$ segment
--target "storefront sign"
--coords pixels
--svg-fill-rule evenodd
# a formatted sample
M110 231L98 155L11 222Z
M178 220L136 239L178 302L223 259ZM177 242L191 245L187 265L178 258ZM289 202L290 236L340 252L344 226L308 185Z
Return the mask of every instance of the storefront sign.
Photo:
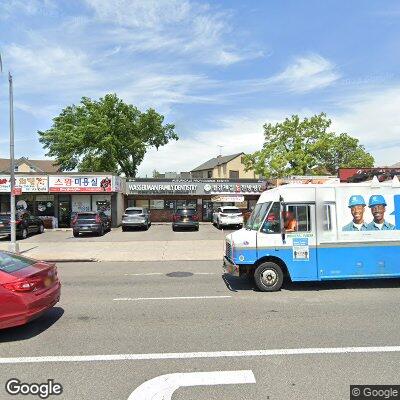
M237 196L231 195L216 195L218 196L213 196L211 199L212 202L221 202L219 203L228 202L243 203L244 201L244 196L242 195Z
M265 185L258 183L246 183L242 184L236 183L226 183L222 184L204 184L204 192L212 194L230 194L234 193L253 194L258 194L265 190Z
M111 177L105 176L49 176L49 192L113 192Z
M143 193L150 194L160 194L164 193L181 194L185 194L196 193L198 186L197 184L183 184L161 183L153 183L155 184L147 183L129 182L128 187L129 193L134 194L139 194Z
M22 188L20 187L14 187L12 193L13 191L13 195L16 196L21 195L22 193Z
M222 183L216 182L179 182L147 181L133 181L127 182L127 194L147 195L174 194L206 195L221 194L243 194L259 194L266 189L266 184L262 182L226 182Z
M47 176L15 176L15 187L20 187L23 193L36 192L48 192L48 180ZM11 183L10 176L0 176L0 192L11 192Z

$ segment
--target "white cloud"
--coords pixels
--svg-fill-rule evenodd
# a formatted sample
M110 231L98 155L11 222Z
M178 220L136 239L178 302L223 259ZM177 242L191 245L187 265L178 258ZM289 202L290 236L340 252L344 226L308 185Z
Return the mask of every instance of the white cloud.
M26 92L42 92L56 90L66 89L70 92L73 89L87 87L100 83L100 78L95 71L90 68L90 63L85 53L80 51L44 42L42 43L31 43L31 45L24 45L12 44L5 47L5 58L15 76L15 85L22 88Z
M360 140L372 154L376 160L376 165L383 166L393 164L400 161L400 84L389 88L378 88L372 89L351 95L338 102L337 106L344 110L333 115L333 127L338 131L343 131L360 139Z
M108 34L108 39L119 42L132 52L140 52L151 51L165 54L172 53L183 56L190 55L190 59L185 60L190 63L195 61L207 64L229 65L244 59L258 57L261 53L244 49L234 45L234 37L229 21L230 16L229 12L216 10L206 3L197 3L189 1L169 0L120 0L112 3L107 0L86 0L87 4L94 10L97 20L106 24L105 28Z
M213 129L200 131L189 137L182 138L175 142L171 142L158 150L151 149L146 155L144 160L138 170L138 176L152 176L152 171L156 168L159 172L172 171L178 172L185 171L189 171L211 158L219 154L219 145L223 146L223 154L225 155L243 152L248 153L253 152L261 148L264 140L263 129L263 124L267 122L274 123L280 121L290 114L284 110L266 110L257 112L243 112L242 116L232 116L218 119L218 125ZM307 111L301 111L304 113L310 113Z
M285 86L290 90L294 92L306 92L317 89L326 87L338 80L340 76L335 67L330 61L317 54L311 54L313 55L299 57L282 72L271 79L271 82Z
M0 20L8 18L13 14L24 14L30 16L41 14L49 14L55 11L57 7L55 2L52 0L5 0L0 3Z

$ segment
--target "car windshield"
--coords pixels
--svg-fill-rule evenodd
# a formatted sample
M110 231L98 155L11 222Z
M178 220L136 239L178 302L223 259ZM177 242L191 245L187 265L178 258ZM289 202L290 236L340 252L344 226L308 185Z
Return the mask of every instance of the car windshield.
M178 209L176 212L176 214L181 215L188 215L190 216L195 214L196 212L196 210L194 209Z
M241 213L239 209L222 209L221 212L225 214L236 214Z
M125 214L129 215L133 215L142 214L143 212L143 210L139 209L129 209L125 211Z
M252 230L258 230L260 227L270 207L271 203L272 202L267 202L265 203L261 203L257 204L252 213L246 225L246 228Z
M34 261L28 259L20 256L14 255L4 252L0 252L0 271L8 273L12 273L27 267L35 263L34 262Z

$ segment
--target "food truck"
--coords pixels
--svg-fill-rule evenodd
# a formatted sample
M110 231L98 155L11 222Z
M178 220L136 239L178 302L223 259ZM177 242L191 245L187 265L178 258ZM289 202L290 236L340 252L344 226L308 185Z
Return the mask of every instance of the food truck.
M372 181L360 183L349 183L328 182L324 184L291 184L280 186L263 192L245 227L226 236L226 244L224 260L224 268L227 273L237 276L248 275L253 276L257 286L261 291L278 291L287 277L293 282L400 277L400 182L396 176L393 180L380 182L375 177Z

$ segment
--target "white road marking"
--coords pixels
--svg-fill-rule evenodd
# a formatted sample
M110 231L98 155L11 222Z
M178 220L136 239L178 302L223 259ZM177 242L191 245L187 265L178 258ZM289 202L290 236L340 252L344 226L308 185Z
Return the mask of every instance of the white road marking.
M400 346L376 346L374 347L347 347L325 348L310 348L280 349L258 350L230 351L202 352L172 353L156 353L134 354L89 355L79 356L48 356L26 357L0 358L0 364L40 363L63 362L85 362L143 360L185 359L214 358L252 357L269 356L315 355L332 354L371 353L387 353L400 352Z
M155 272L153 273L126 273L123 275L128 276L146 276L161 275L165 275L165 273ZM202 272L196 272L192 274L195 275L216 275L216 273Z
M112 300L114 301L135 301L156 300L177 300L198 299L215 299L226 298L230 298L233 296L189 296L185 297L159 297L149 298L151 297L143 298L116 298Z
M132 392L128 399L129 400L170 400L174 392L180 387L205 386L222 385L239 384L256 383L254 375L251 370L244 370L242 371L222 371L206 372L184 373L178 373L162 375L145 382Z

